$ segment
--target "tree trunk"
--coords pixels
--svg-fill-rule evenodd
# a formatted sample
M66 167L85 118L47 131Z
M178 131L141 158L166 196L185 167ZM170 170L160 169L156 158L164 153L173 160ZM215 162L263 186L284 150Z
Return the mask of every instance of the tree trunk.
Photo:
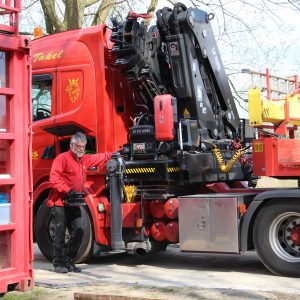
M44 4L44 1L41 1L41 4L43 12L45 18L46 32L49 34L53 34L54 32L54 27L49 16L46 12L47 11Z
M85 7L85 1L83 0L65 0L65 14L64 23L66 27L67 30L77 29L82 27L84 11Z
M105 22L114 4L115 4L115 0L102 0L101 4L100 4L96 14L93 20L92 25L95 25L100 24Z
M149 25L153 17L155 9L156 9L158 2L158 0L151 0L150 4L148 8L147 13L152 15L152 17L148 19L145 19L144 23L147 27Z
M158 0L151 0L151 1L148 8L147 13L151 13L153 14L157 6L158 2Z
M49 33L58 32L66 30L66 27L65 27L63 22L60 21L56 13L55 8L55 0L40 0L44 12L46 23L46 25L47 33L49 29Z

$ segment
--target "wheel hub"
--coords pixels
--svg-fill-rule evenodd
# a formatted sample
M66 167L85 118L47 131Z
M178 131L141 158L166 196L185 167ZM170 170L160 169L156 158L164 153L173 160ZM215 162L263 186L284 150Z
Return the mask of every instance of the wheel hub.
M292 262L296 262L300 261L300 213L287 212L278 216L271 224L269 237L271 246L278 257L287 261Z
M293 243L297 246L300 246L300 226L299 224L295 226L291 229L291 239Z
M289 219L286 226L285 227L285 240L290 249L292 249L295 253L299 255L300 251L300 247L299 249L300 243L300 218L296 218L292 219ZM284 226L284 224L281 225Z

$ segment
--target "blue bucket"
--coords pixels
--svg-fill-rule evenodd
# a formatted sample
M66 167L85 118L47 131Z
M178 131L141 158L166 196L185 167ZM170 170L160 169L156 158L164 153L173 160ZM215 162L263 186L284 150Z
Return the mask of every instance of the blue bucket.
M10 202L8 200L8 195L5 193L0 193L0 204L6 203Z

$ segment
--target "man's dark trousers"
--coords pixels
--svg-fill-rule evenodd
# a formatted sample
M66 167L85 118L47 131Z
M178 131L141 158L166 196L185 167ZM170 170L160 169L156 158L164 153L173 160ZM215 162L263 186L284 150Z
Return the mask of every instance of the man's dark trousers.
M53 263L54 267L65 265L69 259L73 260L76 255L80 245L82 239L83 233L83 225L81 215L81 211L79 207L63 206L53 206L51 209L52 218L54 225L54 250ZM65 240L67 227L68 228L70 239L66 244Z

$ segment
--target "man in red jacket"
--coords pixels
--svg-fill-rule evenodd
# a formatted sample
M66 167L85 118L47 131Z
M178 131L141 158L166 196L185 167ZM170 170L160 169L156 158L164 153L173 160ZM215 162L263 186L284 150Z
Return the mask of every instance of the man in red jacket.
M80 207L65 205L65 199L74 197L78 193L84 193L84 185L86 178L86 173L89 168L104 164L109 160L111 155L109 152L97 154L89 155L84 154L87 141L86 137L82 132L78 132L71 137L69 151L59 154L53 162L50 174L50 181L52 184L52 188L49 194L47 205L51 208L51 212L54 222L54 254L53 261L54 271L59 273L78 272L82 270L74 264L73 260L77 253L83 234L81 214ZM66 228L68 228L71 237L67 244L65 242L65 236Z

